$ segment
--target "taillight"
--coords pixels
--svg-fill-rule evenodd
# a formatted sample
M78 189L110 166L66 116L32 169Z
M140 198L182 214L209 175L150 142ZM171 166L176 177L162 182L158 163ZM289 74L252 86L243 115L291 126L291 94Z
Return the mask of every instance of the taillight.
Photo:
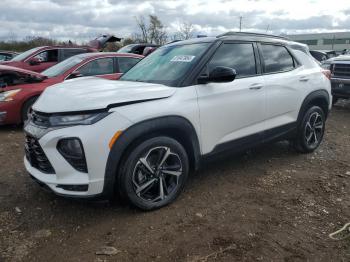
M330 81L331 78L331 72L332 71L328 70L323 69L322 72Z

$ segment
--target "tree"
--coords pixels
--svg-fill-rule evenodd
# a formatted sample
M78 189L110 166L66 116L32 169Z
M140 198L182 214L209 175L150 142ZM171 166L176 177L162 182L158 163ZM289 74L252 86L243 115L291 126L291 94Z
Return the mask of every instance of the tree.
M164 26L160 19L155 15L149 15L149 20L147 24L145 20L144 16L136 17L136 21L138 26L140 30L140 34L134 34L134 39L137 43L140 39L143 42L156 44L160 45L164 44L167 40L167 34Z
M142 16L140 16L135 18L138 26L141 32L141 38L143 42L147 43L148 41L148 30L147 26L145 22L145 18Z
M178 35L178 37L182 40L186 40L192 38L194 34L194 27L192 23L183 21L179 24Z

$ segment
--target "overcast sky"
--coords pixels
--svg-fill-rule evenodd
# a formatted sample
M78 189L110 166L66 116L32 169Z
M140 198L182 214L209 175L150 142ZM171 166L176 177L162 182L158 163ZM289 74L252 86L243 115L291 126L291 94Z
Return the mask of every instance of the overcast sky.
M180 21L186 21L195 25L196 32L201 34L214 35L231 30L239 30L239 16L243 17L242 24L243 30L248 31L266 32L278 34L283 33L291 34L296 33L339 31L350 30L350 0L260 0L132 0L42 0L0 0L0 40L12 38L20 39L26 36L43 36L65 40L69 39L79 41L90 39L103 33L112 33L121 37L126 37L137 31L135 17L141 15L156 14L170 31L175 31Z

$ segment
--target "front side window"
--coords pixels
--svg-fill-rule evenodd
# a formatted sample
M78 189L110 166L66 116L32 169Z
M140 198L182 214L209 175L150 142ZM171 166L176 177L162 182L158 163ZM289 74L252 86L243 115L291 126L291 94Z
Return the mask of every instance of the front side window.
M140 58L124 57L120 57L118 58L119 72L122 73L126 73L128 71L140 61Z
M209 74L215 67L222 66L229 67L236 70L237 78L256 75L256 65L254 51L252 43L225 43L220 46L208 64L208 70Z
M56 49L54 50L48 50L40 53L35 56L36 59L41 62L57 62L58 60L58 50Z
M287 71L294 69L294 62L293 58L285 47L281 46L275 45L262 44L261 46L262 54L265 66L265 73L273 73Z
M112 74L114 73L114 69L113 58L101 58L89 62L78 69L76 70L81 74L84 76L92 76L99 75Z
M209 47L211 43L197 43L195 44L175 45L163 46L142 60L127 72L121 79L125 81L134 81L156 83L172 86L177 86L184 77L196 64Z

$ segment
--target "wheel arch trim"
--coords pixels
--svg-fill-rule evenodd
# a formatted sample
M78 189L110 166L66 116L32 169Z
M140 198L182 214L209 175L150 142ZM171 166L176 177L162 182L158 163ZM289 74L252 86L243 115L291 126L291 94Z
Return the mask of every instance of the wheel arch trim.
M125 130L122 133L114 143L109 153L105 170L103 194L107 199L113 196L114 190L118 175L118 170L120 167L121 162L127 150L139 139L159 133L163 135L167 134L166 132L170 130L178 132L178 136L183 137L184 141L190 142L190 145L183 145L187 151L190 146L192 151L188 152L191 164L195 170L199 168L200 159L201 157L199 141L196 130L189 120L181 116L168 116L150 119L137 123L129 127Z
M325 101L327 104L327 110L328 111L324 112L326 116L327 117L329 110L330 101L330 97L329 93L325 90L316 90L307 95L302 104L298 115L297 123L300 123L304 114L308 108L308 107L312 102L320 99Z

